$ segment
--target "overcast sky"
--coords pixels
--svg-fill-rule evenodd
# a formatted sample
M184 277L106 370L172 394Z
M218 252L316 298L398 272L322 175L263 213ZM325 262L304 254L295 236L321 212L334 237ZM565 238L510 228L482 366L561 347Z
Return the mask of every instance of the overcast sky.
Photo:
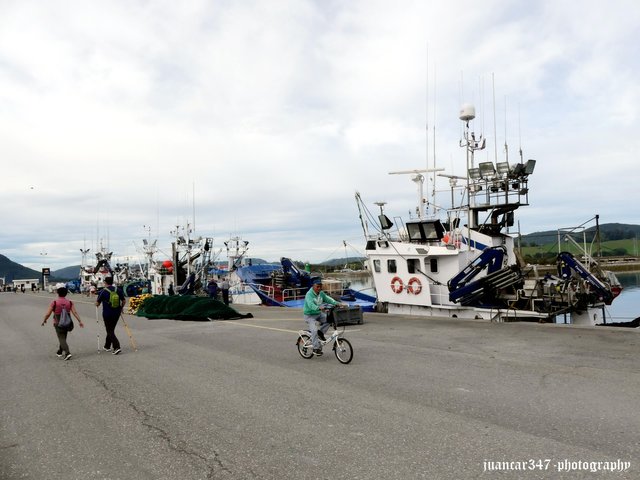
M518 149L538 163L530 181L530 206L517 211L522 233L579 225L599 213L601 223L640 223L640 195L638 185L640 62L637 45L640 5L636 0L462 1L353 0L175 1L0 0L0 151L2 169L0 253L26 266L59 268L81 263L80 249L107 245L118 258L134 260L143 238L157 238L162 251L170 253L171 231L195 222L195 234L214 238L216 252L232 234L249 241L252 256L275 260L282 256L317 262L345 255L344 239L349 256L365 250L354 194L357 189L372 210L376 201L386 201L388 216L401 216L415 207L416 187L407 176L390 176L387 172L437 165L459 175L465 175L465 152L459 146L461 123L458 116L461 103L474 103L478 114L472 128L489 141L479 160L504 161L507 142L511 164L519 160ZM449 199L448 183L442 178L436 186Z

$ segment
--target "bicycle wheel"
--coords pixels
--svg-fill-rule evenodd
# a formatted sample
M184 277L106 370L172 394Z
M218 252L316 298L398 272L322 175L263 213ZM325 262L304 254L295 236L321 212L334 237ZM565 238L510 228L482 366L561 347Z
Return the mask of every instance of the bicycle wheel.
M351 343L347 339L343 338L337 338L334 345L334 352L336 357L340 363L344 364L348 364L352 360L353 356L353 349Z
M305 359L309 359L313 357L313 348L311 342L310 335L306 334L302 334L298 339L297 344L297 348L300 355Z

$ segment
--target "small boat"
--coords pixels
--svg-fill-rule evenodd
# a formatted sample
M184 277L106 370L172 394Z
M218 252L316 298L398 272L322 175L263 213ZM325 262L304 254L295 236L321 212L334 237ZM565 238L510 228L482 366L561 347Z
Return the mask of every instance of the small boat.
M385 202L377 202L380 212L377 217L368 210L358 191L356 197L366 244L365 252L381 309L392 313L501 321L523 320L549 322L569 319L574 324L594 325L605 321L605 305L609 305L620 292L620 284L613 273L602 270L594 259L584 250L579 258L568 252L558 252L556 269L548 274L539 273L536 266L526 265L515 247L514 235L508 232L514 224L514 211L529 204L529 177L533 174L536 160L523 161L521 152L519 163L485 161L475 164L474 153L485 148L485 140L470 130L469 122L475 117L475 107L466 104L460 111L460 118L464 123L464 139L459 144L466 149L466 175L460 176L438 173L448 179L451 192L451 205L447 209L436 207L439 202L428 202L424 197L425 173L441 172L445 169L420 169L390 173L409 175L418 188L418 199L415 217L406 220L394 218L396 225L387 217L384 210Z

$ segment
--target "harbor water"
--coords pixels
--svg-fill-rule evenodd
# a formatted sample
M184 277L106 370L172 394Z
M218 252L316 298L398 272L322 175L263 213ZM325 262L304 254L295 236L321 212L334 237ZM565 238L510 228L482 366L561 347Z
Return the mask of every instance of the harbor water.
M640 272L616 272L616 276L620 281L623 287L622 292L619 297L614 300L611 306L606 307L607 321L618 322L630 321L640 317Z
M607 323L616 322L625 322L633 320L640 317L640 272L616 272L616 276L620 281L623 287L622 292L619 297L615 299L611 305L605 308ZM357 275L359 276L349 276L344 279L349 282L352 289L357 290L361 290L365 293L375 295L372 280L370 276Z

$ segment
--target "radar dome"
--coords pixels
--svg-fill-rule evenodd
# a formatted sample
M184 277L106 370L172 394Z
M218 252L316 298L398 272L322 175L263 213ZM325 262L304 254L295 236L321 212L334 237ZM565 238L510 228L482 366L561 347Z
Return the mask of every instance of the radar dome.
M465 121L469 121L474 119L475 117L475 107L471 104L463 104L460 110L460 114L459 116L460 120Z

